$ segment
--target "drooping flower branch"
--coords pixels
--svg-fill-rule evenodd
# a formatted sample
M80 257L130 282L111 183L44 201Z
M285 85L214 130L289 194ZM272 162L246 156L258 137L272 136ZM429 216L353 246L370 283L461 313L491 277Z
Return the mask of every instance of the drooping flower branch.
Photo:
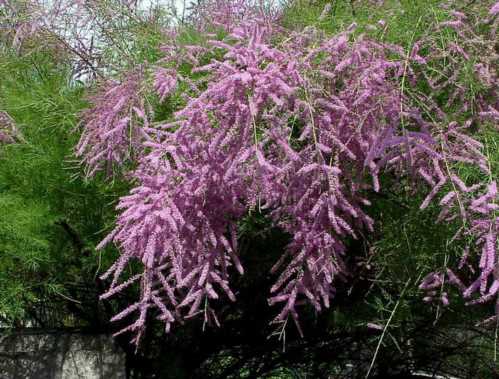
M86 168L86 175L90 177L100 170L105 170L106 176L111 176L115 170L131 159L136 159L141 156L144 148L143 143L151 139L145 130L148 126L151 112L145 103L142 91L143 79L144 75L142 68L127 74L121 83L109 80L100 87L97 93L89 98L93 106L82 113L83 132L76 148L76 155L81 158Z
M174 70L173 70L160 67L156 69L154 76L154 87L156 91L160 98L160 101L163 102L167 96L169 96L175 89L177 85L177 76Z

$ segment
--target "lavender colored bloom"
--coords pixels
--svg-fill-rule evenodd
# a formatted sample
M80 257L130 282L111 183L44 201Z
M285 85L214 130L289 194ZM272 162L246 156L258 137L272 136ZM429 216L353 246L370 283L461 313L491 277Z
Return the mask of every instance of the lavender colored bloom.
M159 68L155 70L154 79L154 87L160 98L161 102L175 90L177 83L177 79L175 71L163 68Z
M112 81L105 82L98 88L97 93L90 98L93 107L83 112L82 116L83 132L76 148L76 155L82 158L82 162L86 167L86 173L89 178L104 169L107 176L111 176L118 167L128 160L141 155L143 150L143 142L151 139L145 131L149 122L149 116L141 96L143 73L140 69L128 74L123 82L119 83Z
M490 8L489 13L490 15L495 16L498 14L499 14L499 2L497 2Z

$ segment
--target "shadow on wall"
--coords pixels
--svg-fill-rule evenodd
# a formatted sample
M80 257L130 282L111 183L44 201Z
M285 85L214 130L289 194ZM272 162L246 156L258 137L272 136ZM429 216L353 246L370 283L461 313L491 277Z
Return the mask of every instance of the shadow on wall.
M27 330L20 332L0 331L0 379L7 379L118 379L125 378L125 356L115 344L110 336L104 335L92 335L76 333L39 331Z

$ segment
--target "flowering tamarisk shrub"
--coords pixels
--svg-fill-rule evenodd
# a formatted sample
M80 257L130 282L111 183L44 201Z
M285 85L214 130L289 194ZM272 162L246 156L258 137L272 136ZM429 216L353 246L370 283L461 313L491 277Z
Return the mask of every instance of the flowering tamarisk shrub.
M121 256L102 278L112 278L110 288L101 298L107 298L140 281L140 298L115 316L112 320L133 319L120 333L132 331L138 344L149 316L156 316L170 330L172 323L203 314L205 322L220 324L211 302L222 297L237 299L229 281L232 270L244 274L237 247L237 221L249 211L260 209L292 239L272 271L280 274L270 291L269 303L281 305L275 323L293 319L298 327L299 305L309 302L317 311L329 307L339 281L347 280L351 273L346 262L346 241L374 228L374 220L366 214L370 193L384 190L380 176L383 172L411 183L413 190L428 193L420 208L436 203L441 207L440 221L460 220L462 226L454 238L470 235L481 253L480 263L464 254L461 267L477 269L479 278L467 285L451 270L430 274L420 286L429 292L426 300L431 301L445 281L458 287L472 304L495 299L499 286L494 270L497 250L496 182L469 184L458 176L455 166L465 164L491 175L482 144L471 136L471 121L460 123L448 120L443 109L432 119L404 89L432 79L419 70L432 58L420 53L420 41L407 53L403 48L353 36L355 26L330 39L310 28L272 45L279 33L264 22L250 20L229 25L229 36L222 41L209 40L208 45L166 49L173 67L186 58L193 67L191 73L202 76L186 99L186 105L169 121L154 127L146 125L146 119L129 134L123 132L129 125L128 113L145 113L140 105L139 80L133 74L121 84L111 86L95 98L93 111L88 113L86 127L78 148L92 174L110 162L119 164L129 157L127 146L133 144L139 166L132 174L137 187L119 201L117 227L99 244L99 249L112 241L120 248ZM181 76L172 69L156 69L153 84L161 99L170 94ZM123 280L125 266L136 260L142 263L143 272ZM482 110L488 109L497 100L493 91L479 102ZM447 293L441 293L439 301L448 304ZM208 64L200 64L206 56L212 59ZM438 101L430 99L437 110Z
M139 114L145 112L143 87L152 82L162 101L185 79L172 69L157 69L151 82L128 73L120 83L110 83L95 98L93 113L89 113L84 134L89 139L80 146L90 174L104 169L109 175L125 162L138 160L141 166L133 172L135 190L121 201L117 228L103 244L113 239L123 254L107 274L112 280L110 290L103 297L113 296L135 281L142 285L139 300L113 318L131 320L125 331L134 332L137 344L150 316L157 316L167 327L201 313L209 323L219 323L211 305L220 297L237 298L230 279L235 270L242 273L244 261L239 263L236 228L240 217L257 207L291 236L290 244L273 269L280 276L271 288L270 303L280 306L275 322L293 319L297 322L301 304L308 302L318 311L330 305L339 282L355 275L348 262L347 242L373 228L373 221L367 216L370 193L386 189L380 174L387 173L410 183L412 190L429 193L422 207L439 204L442 209L441 220L463 224L456 237L470 236L473 240L458 269L445 268L426 277L421 287L429 291L426 300L449 303L447 284L455 285L472 304L496 299L497 188L492 179L476 184L459 175L458 166L477 166L487 177L490 173L482 144L472 138L475 126L465 121L451 122L449 109L467 100L459 93L460 80L447 81L437 70L428 75L437 87L441 81L447 83L434 91L443 97L413 102L415 93L404 89L427 79L422 76L428 64L438 66L445 61L459 71L468 60L458 48L471 57L490 50L490 41L460 44L439 55L417 47L408 51L346 33L327 39L312 28L275 45L282 37L263 23L248 21L231 27L232 35L223 41L212 41L209 46L190 46L172 54L171 60L187 58L197 74L205 73L201 80L192 83L192 93L184 94L187 104L163 127L150 126ZM483 53L485 91L461 115L464 119L470 112L491 119L494 114L494 63ZM145 271L128 279L124 267L136 260ZM458 94L455 102L446 106L447 94ZM200 66L212 52L215 59L204 67ZM432 105L435 113L423 111L425 102ZM167 59L168 67L177 66ZM109 117L98 118L107 111Z

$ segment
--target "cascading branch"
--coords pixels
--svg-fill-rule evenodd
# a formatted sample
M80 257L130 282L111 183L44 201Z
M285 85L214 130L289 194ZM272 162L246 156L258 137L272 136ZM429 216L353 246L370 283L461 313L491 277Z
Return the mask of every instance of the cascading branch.
M433 301L444 282L457 286L473 304L496 299L499 283L496 267L498 225L497 208L497 186L493 178L486 183L465 183L454 168L458 163L476 167L491 178L490 166L481 143L472 137L472 120L462 123L448 120L440 105L428 96L436 115L428 119L426 111L404 89L419 82L436 80L422 74L425 65L439 57L420 54L422 42L416 42L408 53L403 48L353 36L354 28L329 39L309 28L284 40L267 22L230 20L229 35L222 41L210 40L206 46L167 49L169 56L162 60L174 67L187 59L199 81L187 83L194 90L186 96L186 104L172 119L157 126L148 125L140 89L145 79L134 71L121 84L108 84L93 99L94 107L84 115L84 131L78 149L91 175L101 168L120 165L130 157L130 145L137 153L138 168L131 174L137 187L119 201L117 226L97 248L114 241L122 254L102 278L112 278L110 288L101 298L109 298L136 282L140 282L140 298L112 319L133 319L120 333L132 331L138 344L149 314L164 322L167 332L173 323L202 314L206 322L220 324L211 302L223 297L237 300L230 283L231 271L245 272L238 256L237 221L253 208L266 209L272 222L293 236L284 253L272 270L280 275L270 291L269 303L281 305L275 323L292 318L299 327L299 305L308 302L318 311L331 305L337 283L350 277L345 242L375 228L375 221L366 214L370 192L382 191L381 173L408 179L414 189L428 194L421 209L433 202L442 208L439 220L461 219L462 226L455 237L471 236L476 244L463 257L461 268L474 267L479 274L474 282L465 285L452 270L431 273L420 286L429 291L426 300ZM153 84L161 100L171 95L179 81L187 81L171 68L155 68ZM122 280L125 267L132 261L141 261L143 272ZM479 100L480 110L484 112L498 104L493 91ZM478 262L474 262L472 251L482 251ZM446 292L437 300L448 303ZM212 58L208 64L200 65L204 58ZM143 121L132 124L132 115ZM444 86L459 85L450 80Z

